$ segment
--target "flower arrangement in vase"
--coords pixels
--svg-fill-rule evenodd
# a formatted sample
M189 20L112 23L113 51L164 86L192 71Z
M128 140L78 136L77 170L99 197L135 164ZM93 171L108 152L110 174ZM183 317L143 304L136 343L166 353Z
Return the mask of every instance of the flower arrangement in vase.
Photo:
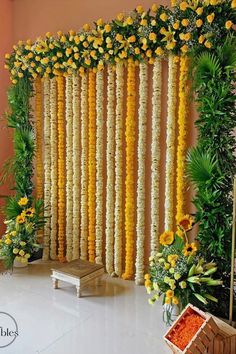
M36 233L45 223L42 211L43 209L43 200L31 201L26 196L19 199L13 198L9 198L7 213L8 217L4 223L6 224L6 232L0 240L0 255L3 259L4 265L8 269L13 267L14 261L19 264L26 265L28 264L28 260L32 255L36 251L42 246L37 243Z
M217 270L217 265L213 262L206 262L198 248L195 242L189 243L187 232L191 230L193 225L193 218L186 214L178 223L176 232L170 231L166 231L160 235L160 247L159 251L154 257L150 257L150 266L149 273L145 275L145 284L148 294L153 294L148 303L153 304L163 295L163 319L166 324L170 324L176 315L176 305L181 311L189 302L194 304L201 303L207 306L208 300L216 302L219 301L212 294L212 287L222 285L221 279L213 279L212 276Z

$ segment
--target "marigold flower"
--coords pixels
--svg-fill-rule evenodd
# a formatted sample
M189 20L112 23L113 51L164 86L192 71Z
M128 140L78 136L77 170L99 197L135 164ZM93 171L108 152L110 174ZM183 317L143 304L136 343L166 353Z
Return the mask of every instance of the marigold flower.
M154 32L152 32L149 34L149 38L151 41L155 41L157 36L156 35Z
M172 261L176 262L178 260L179 256L176 254L171 254L170 256L169 254L167 258L168 262L174 262Z
M5 244L10 245L12 242L13 241L9 238L8 237L5 241Z
M233 23L232 21L228 20L227 22L226 20L225 27L228 31L231 27L232 27Z
M166 13L162 13L160 16L160 19L164 22L166 22L168 18L167 14Z
M107 23L104 27L105 32L108 33L111 31L111 26L108 24Z
M160 243L165 246L168 245L172 244L174 240L174 232L170 231L166 231L160 235Z
M212 43L211 42L207 40L207 42L206 40L204 44L206 48L210 49L212 47Z
M151 7L152 12L155 12L153 13L157 12L158 8L157 4L153 4Z
M216 14L212 13L208 15L207 18L208 23L212 23L215 17L215 15Z
M119 13L116 17L118 21L122 21L124 18L124 14L123 13Z
M136 50L134 50L136 55L140 54L140 50L137 46L135 49Z
M179 21L177 21L173 24L173 28L176 30L180 29L179 28Z
M184 45L180 48L183 53L187 53L189 48L188 47L187 45Z
M98 26L102 26L104 23L103 19L101 18L99 18L96 23L97 23Z
M175 295L172 300L172 302L174 305L178 305L179 303L179 301L177 297Z
M129 43L134 43L136 41L136 37L133 35L129 37L128 40Z
M172 290L167 290L166 293L166 297L171 298L174 296L174 291Z
M185 18L185 20L184 18L181 22L184 27L187 27L189 24L189 20Z
M143 7L140 5L139 4L136 8L137 13L138 13L140 14L144 12Z
M231 8L234 8L232 9L236 8L236 0L233 0L231 4Z
M201 44L204 42L205 38L202 34L200 37L199 35L198 42Z
M147 24L148 24L146 19L142 19L140 23L142 27L143 26L147 26Z
M126 20L126 24L131 25L133 24L133 20L132 17L128 17Z
M183 250L184 256L189 257L187 256L194 255L197 251L197 247L195 243L194 242L190 244L188 243L186 243Z
M189 41L191 38L192 37L191 33L187 33L184 35L184 39L185 41Z
M154 26L157 24L156 20L154 18L151 22L151 25Z
M183 1L184 2L181 2L179 6L181 10L181 11L185 11L188 7L188 6L187 2Z
M159 56L163 55L164 53L163 49L161 47L157 47L156 51L155 49L155 54Z
M203 23L202 19L198 19L196 22L196 25L198 28L202 26L203 24Z
M200 16L203 12L203 7L199 7L196 9L196 13Z
M176 42L173 41L169 43L166 45L166 47L169 51L170 50L174 49L176 45Z
M19 199L21 200L18 201L18 203L20 206L24 206L28 204L28 198L27 197L23 197Z

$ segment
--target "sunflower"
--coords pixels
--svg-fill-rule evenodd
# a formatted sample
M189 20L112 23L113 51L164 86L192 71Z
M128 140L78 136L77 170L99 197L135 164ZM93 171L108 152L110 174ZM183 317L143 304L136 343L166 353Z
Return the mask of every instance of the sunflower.
M178 226L182 229L180 230L187 231L191 230L192 226L194 220L193 217L187 214L188 215L184 215L180 220L179 219Z
M29 208L25 211L24 215L25 213L25 216L29 217L33 217L35 212L35 209L33 208Z
M25 223L26 219L25 221L25 216L21 214L22 215L18 215L16 219L16 223L21 224Z
M183 250L184 256L189 257L187 256L194 255L197 251L197 247L195 243L194 242L190 244L188 243L186 243L184 248Z
M174 232L170 231L166 231L160 235L160 243L165 246L167 245L171 245L173 243L174 239Z
M18 201L18 203L20 206L24 206L27 205L28 202L28 198L27 197L23 197L19 199L21 200Z

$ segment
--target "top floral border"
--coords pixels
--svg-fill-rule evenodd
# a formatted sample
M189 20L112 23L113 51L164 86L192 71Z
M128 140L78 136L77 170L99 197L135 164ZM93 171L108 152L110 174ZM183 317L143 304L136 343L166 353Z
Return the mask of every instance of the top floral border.
M45 38L39 38L34 42L28 40L24 44L21 40L13 48L13 54L6 54L6 68L10 71L12 83L16 84L19 79L26 76L32 79L48 76L66 75L78 71L82 75L86 69L91 68L95 71L103 69L105 64L114 64L122 60L130 58L138 62L145 60L152 64L156 57L164 57L169 53L176 55L188 53L195 49L207 48L211 49L223 42L228 34L234 32L233 26L236 22L236 0L187 0L179 3L171 9L153 4L150 10L146 11L140 6L127 15L121 13L117 15L115 19L108 23L104 23L102 19L97 20L92 29L89 24L85 24L82 29L77 32L71 30L64 35L60 30L55 37L47 32Z

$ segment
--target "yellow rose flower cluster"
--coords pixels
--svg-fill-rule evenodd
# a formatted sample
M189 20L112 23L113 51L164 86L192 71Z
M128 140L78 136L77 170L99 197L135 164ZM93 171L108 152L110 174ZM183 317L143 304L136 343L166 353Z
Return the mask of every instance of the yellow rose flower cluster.
M198 2L198 6L193 6L185 0L175 5L173 11L163 6L152 5L151 11L145 11L141 5L127 15L119 13L113 21L106 23L101 18L96 21L94 29L87 23L77 32L72 30L64 34L59 30L56 37L47 32L44 38L38 38L34 43L30 39L25 42L20 41L13 47L14 53L6 55L6 67L10 72L13 84L26 75L34 79L38 77L57 76L61 74L65 76L78 71L82 76L86 69L90 68L94 71L102 70L106 63L114 64L131 57L138 62L145 59L153 65L155 57L167 55L170 50L176 55L188 52L191 48L203 45L208 49L217 44L217 40L226 37L228 31L232 31L235 20L235 12L236 2L212 0L207 2L203 1ZM226 26L222 27L222 15Z

